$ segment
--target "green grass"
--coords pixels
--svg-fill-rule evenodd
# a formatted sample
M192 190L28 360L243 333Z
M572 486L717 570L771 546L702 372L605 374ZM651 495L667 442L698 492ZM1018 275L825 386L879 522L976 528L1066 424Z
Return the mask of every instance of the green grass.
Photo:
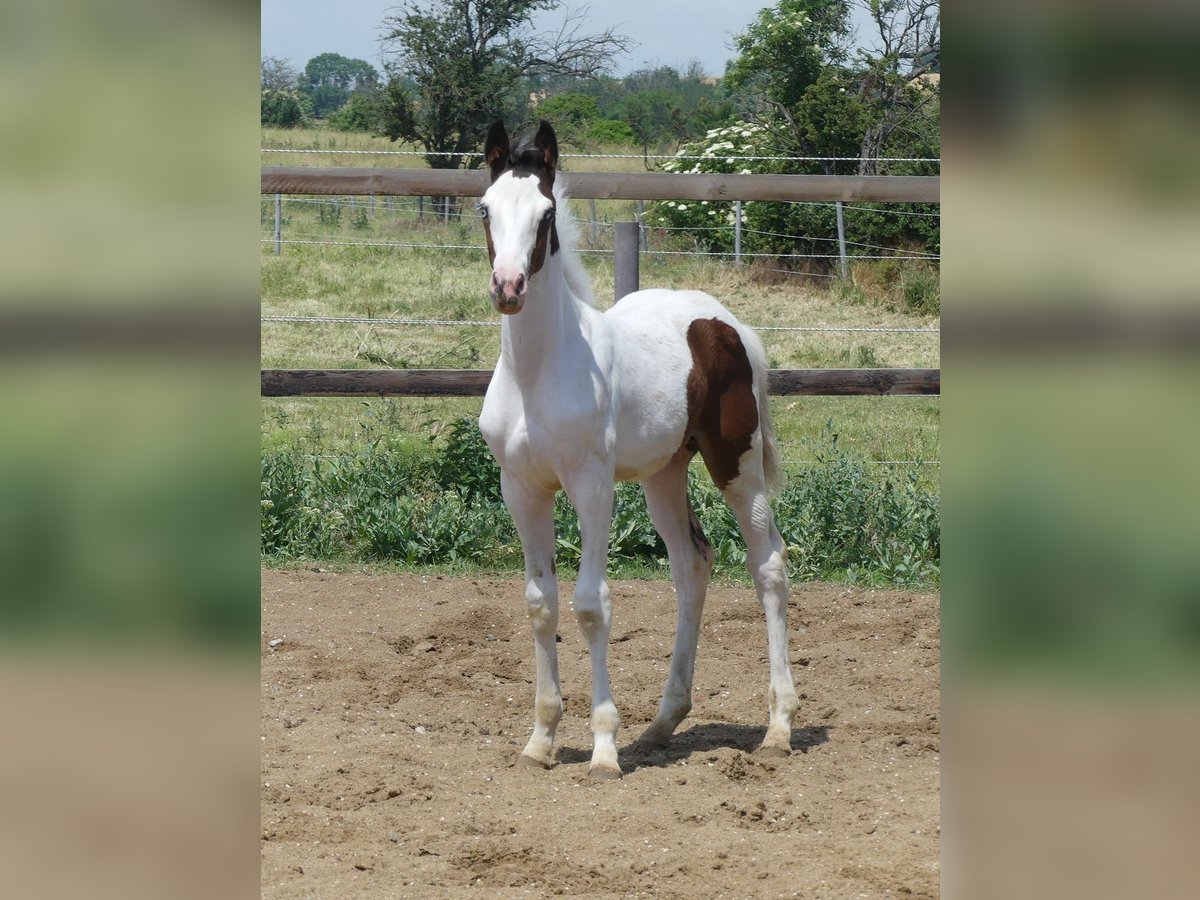
M284 198L284 238L319 241L460 244L474 249L454 250L285 243L278 257L269 241L262 245L262 312L268 314L496 321L485 294L489 271L479 226L470 207L444 225L428 204L419 222L415 198L393 198L390 211L383 199L356 198L353 210L345 198ZM741 268L717 259L647 254L641 260L641 286L704 289L722 301L745 323L759 325L937 328L936 271L913 266L855 264L850 285L778 274L762 263ZM774 397L772 409L784 461L794 483L816 469L821 449L836 433L839 452L862 467L871 484L912 477L921 490L936 495L939 472L937 465L902 467L872 464L895 460L937 461L940 457L940 400L920 397ZM411 461L428 460L457 420L478 415L482 399L304 399L263 399L262 436L264 458L292 453L302 462L324 457L343 460L385 440L388 451ZM499 353L499 328L490 325L396 327L262 323L262 362L265 367L352 368L492 368ZM859 367L937 367L940 363L938 334L771 332L760 332L772 368ZM385 139L320 130L266 131L262 146L396 149ZM634 218L634 202L597 201L597 239L591 240L588 203L573 200L572 213L580 219L580 248L611 249L611 229L604 224ZM263 154L263 164L424 165L419 157L339 157ZM608 254L583 254L601 308L611 303L614 282ZM575 160L629 172L643 168L640 160ZM354 559L358 551L344 541L328 549L329 558ZM262 237L271 238L273 203L263 198ZM491 567L513 564L491 553L486 559ZM412 511L437 518L443 509Z
M365 421L365 441L339 453L313 455L294 445L264 450L262 465L262 548L270 561L312 559L450 567L507 572L520 568L521 547L500 495L499 472L472 418L458 419L423 448L393 431L387 421L376 418ZM940 552L937 492L915 471L897 472L875 469L842 448L836 435L828 428L812 447L817 464L795 471L773 501L777 523L788 547L788 565L794 578L840 580L858 584L928 586L938 581ZM667 575L666 551L650 520L639 485L621 483L616 490L608 560L616 577ZM745 545L730 509L699 464L690 472L692 504L715 552L717 573L727 577L744 577ZM555 508L558 560L569 573L579 564L581 545L577 518L561 493Z

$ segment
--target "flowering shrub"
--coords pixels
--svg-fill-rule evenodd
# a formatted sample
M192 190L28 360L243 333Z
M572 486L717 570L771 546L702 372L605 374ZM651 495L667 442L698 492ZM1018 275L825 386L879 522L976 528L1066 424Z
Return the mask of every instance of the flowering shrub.
M663 168L666 172L692 174L704 173L751 174L751 169L734 157L749 155L772 155L770 137L762 126L749 123L736 123L729 126L709 130L703 139L686 145L677 152L676 159L666 163ZM649 207L646 217L648 226L681 233L689 237L698 249L716 252L733 251L735 203L727 201L657 201ZM746 204L742 204L744 221Z
M838 250L835 208L833 204L748 201L742 203L742 252L804 256L792 258L807 270L832 270ZM820 173L819 163L769 159L743 159L747 156L769 157L797 155L795 149L784 145L777 132L756 123L739 122L709 131L703 139L684 146L663 170L683 174L716 173L731 174ZM940 231L936 204L878 204L856 203L845 214L846 239L850 242L850 254L885 255L884 247L929 253L940 253ZM733 251L735 204L729 201L687 201L657 201L647 208L646 221L649 227L662 229L673 245L691 246L702 251L726 253ZM849 103L832 83L821 87L839 92L839 103ZM921 215L897 215L912 211Z

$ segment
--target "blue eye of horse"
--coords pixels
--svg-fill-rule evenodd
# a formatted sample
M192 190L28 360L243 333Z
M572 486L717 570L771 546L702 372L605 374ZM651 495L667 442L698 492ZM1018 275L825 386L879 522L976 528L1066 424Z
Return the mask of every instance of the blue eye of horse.
M486 206L480 204L476 206L476 208L482 218L486 220L488 217L488 210Z

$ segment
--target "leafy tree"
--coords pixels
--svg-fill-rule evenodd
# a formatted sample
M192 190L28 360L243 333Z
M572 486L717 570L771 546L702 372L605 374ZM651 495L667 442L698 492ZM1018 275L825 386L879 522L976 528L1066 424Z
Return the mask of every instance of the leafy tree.
M527 102L523 81L526 77L551 76L591 77L608 71L615 56L624 52L630 42L610 29L595 35L581 34L582 13L569 13L560 29L538 33L529 22L534 13L559 8L559 0L408 0L384 19L383 48L393 56L386 66L389 77L383 100L382 129L393 141L403 138L421 144L431 155L426 158L434 168L455 168L480 159L469 156L482 145L489 125L497 117L523 114Z
M741 55L729 64L725 81L734 89L743 120L708 132L704 139L688 144L685 155L700 157L669 163L666 170L698 172L874 173L879 159L940 155L937 88L913 78L936 66L939 43L935 0L854 0L868 5L881 34L877 46L850 57L846 47L850 6L848 0L779 0L775 7L763 10L744 36L737 38ZM827 204L743 203L745 249L752 252L810 254L814 257L836 253L835 211ZM941 244L936 205L858 205L846 218L847 240L861 244L938 252ZM704 248L726 250L732 247L733 213L730 203L655 203L649 214L650 223L679 228ZM929 174L921 163L898 163L887 166L888 174ZM817 160L740 160L741 156L825 158ZM809 258L805 267L817 270L833 265Z
M306 100L297 91L264 89L261 95L260 109L262 125L285 128L292 128L302 124L308 119Z
M360 92L351 94L347 102L328 117L329 124L340 131L374 132L378 128L380 115L378 96L373 93Z
M581 145L588 141L592 127L601 117L599 106L595 98L579 93L565 93L550 97L537 105L537 116L553 122L560 142Z
M848 0L779 0L776 6L762 9L745 34L736 37L736 47L740 55L728 65L725 80L729 88L742 91L752 102L751 111L761 113L764 105L786 118L801 100L807 88L817 80L825 66L839 64L845 60L851 36Z
M278 91L291 91L297 87L298 75L288 60L277 57L268 56L261 59L261 86L263 90Z
M635 141L635 136L632 130L626 122L613 119L598 119L591 123L586 137L593 144L612 144L627 146Z
M872 120L863 137L861 145L861 174L875 174L874 160L880 157L894 136L919 144L928 143L929 122L935 122L941 94L937 86L921 81L921 76L940 70L940 0L855 0L856 5L868 12L874 27L871 50L859 51L864 70L863 97L872 107Z
M651 147L667 141L680 139L686 135L686 114L670 91L660 88L637 91L625 98L623 105L623 117L633 132L636 142L641 145L646 166L650 168L648 157Z
M372 65L364 60L347 58L336 53L323 53L309 60L300 81L300 90L310 99L314 117L327 117L346 103L352 92L375 91L379 83L379 75Z
M554 123L557 130L564 126L583 126L592 121L601 118L599 105L594 98L580 93L568 93L550 97L537 107L539 117L547 119Z

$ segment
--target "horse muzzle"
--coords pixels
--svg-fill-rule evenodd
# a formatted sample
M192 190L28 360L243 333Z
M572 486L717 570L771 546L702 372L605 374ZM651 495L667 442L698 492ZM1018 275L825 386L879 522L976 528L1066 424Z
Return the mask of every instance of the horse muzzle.
M501 279L494 272L491 279L491 299L496 310L502 314L511 315L518 313L522 310L528 287L528 278L522 273L511 279Z

